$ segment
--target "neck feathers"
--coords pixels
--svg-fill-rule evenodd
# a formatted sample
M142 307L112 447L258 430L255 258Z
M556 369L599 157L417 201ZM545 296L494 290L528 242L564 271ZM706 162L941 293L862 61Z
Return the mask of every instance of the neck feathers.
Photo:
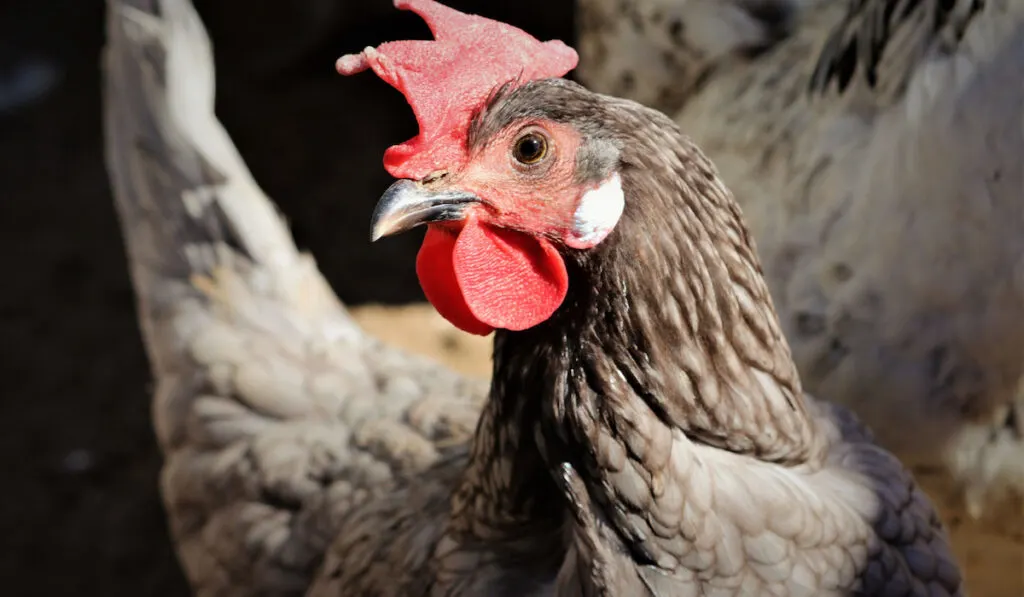
M825 447L804 402L799 379L777 319L752 243L738 208L707 158L664 116L631 103L616 101L616 117L601 124L621 138L620 173L628 204L612 235L592 250L566 252L570 290L561 308L546 322L522 332L497 332L491 394L476 436L468 472L453 502L470 536L519 534L527 521L553 528L561 516L559 491L552 478L553 467L566 465L586 475L588 484L627 490L614 476L625 457L652 471L665 463L651 462L695 443L788 465L820 462ZM671 439L682 432L688 442ZM612 499L602 491L596 499Z
M520 399L541 401L550 429L564 445L593 441L591 428L614 425L624 411L651 418L655 423L680 429L691 441L774 462L797 464L822 455L788 345L783 337L750 236L734 199L720 181L710 161L666 119L650 116L646 127L633 128L634 143L624 143L621 170L628 208L616 231L597 249L572 256L570 294L561 310L548 323L523 333L501 333L496 341L495 389L515 380ZM501 400L516 399L505 393Z

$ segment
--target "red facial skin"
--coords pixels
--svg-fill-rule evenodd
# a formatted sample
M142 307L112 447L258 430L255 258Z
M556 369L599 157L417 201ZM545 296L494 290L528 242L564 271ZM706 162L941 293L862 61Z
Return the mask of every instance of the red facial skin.
M584 190L576 179L576 154L581 142L580 136L572 127L548 121L516 124L500 132L475 151L461 171L449 173L439 184L473 193L484 201L482 205L470 207L468 211L485 223L498 227L524 232L565 244L573 222L573 216ZM539 135L547 140L547 154L534 164L524 164L516 160L514 152L516 141L531 133Z
M427 297L450 322L467 332L484 335L496 328L522 330L544 321L562 304L568 287L567 271L556 246L567 244L579 199L586 190L576 181L575 160L581 137L571 127L551 122L520 123L502 131L475 150L460 170L448 173L432 184L439 188L453 188L474 193L483 203L467 207L464 221L431 225L417 260L417 271ZM517 159L515 150L518 140L531 134L544 138L547 149L542 157L529 165ZM590 248L573 242L573 248Z

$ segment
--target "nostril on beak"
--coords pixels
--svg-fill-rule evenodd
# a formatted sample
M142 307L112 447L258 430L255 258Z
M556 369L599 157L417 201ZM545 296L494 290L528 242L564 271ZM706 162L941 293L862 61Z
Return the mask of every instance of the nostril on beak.
M428 185L440 181L448 176L448 170L437 170L429 174L421 180L421 184Z

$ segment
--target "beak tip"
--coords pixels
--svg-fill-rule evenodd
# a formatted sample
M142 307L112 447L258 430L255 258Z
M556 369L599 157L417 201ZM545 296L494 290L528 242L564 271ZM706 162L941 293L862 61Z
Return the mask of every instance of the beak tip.
M481 202L475 194L451 190L431 191L408 179L401 179L392 184L382 196L374 210L371 220L370 242L375 242L381 238L403 232L420 225L460 219L465 217L464 209L468 204Z
M387 236L389 236L399 231L393 219L386 217L382 217L375 215L371 224L370 239L371 244Z

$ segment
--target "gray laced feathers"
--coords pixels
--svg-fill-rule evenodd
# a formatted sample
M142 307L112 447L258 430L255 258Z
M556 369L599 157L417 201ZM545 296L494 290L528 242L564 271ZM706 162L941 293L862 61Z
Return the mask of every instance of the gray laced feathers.
M1024 167L1024 3L1020 0L870 0L777 3L791 15L784 36L748 35L771 28L733 24L729 53L694 53L707 14L699 13L677 25L653 17L671 10L681 18L701 3L639 0L626 6L600 0L579 0L584 12L616 10L638 15L610 29L582 20L581 47L602 49L580 73L585 85L663 106L662 96L675 94L673 118L713 159L743 208L762 258L769 286L807 391L849 406L873 428L881 441L910 463L945 467L965 487L969 510L976 515L1008 490L1024 491L1021 379L1024 368L1024 326L1021 273ZM635 88L621 87L611 73L637 72ZM658 65L679 62L678 72L701 71L701 77L678 77ZM675 47L661 41L674 30L683 37ZM759 39L771 39L754 53L747 47ZM733 3L719 2L719 12L728 12ZM646 35L626 34L626 27Z
M298 252L270 202L257 186L213 112L213 72L209 41L188 0L110 0L105 59L107 161L130 258L141 324L156 383L152 415L165 461L161 482L172 534L183 567L197 595L304 595L332 542L337 536L360 545L346 572L395 587L414 575L407 560L373 576L373 545L412 559L431 529L431 509L447 499L445 464L473 430L485 388L429 363L384 346L360 332L308 257ZM406 536L400 527L403 519L416 521L415 535ZM439 471L424 482L420 475L437 467Z
M851 3L843 19L830 34L822 48L809 85L811 92L823 92L833 84L839 93L845 92L857 79L880 96L896 100L903 96L914 72L932 51L945 56L957 52L967 28L984 6L984 0L965 0L944 2L919 0L886 1L857 0Z
M571 551L558 576L559 594L612 595L700 595L714 588L724 595L962 594L960 575L935 510L896 458L873 444L871 434L842 408L823 405L804 395L763 278L758 259L739 208L706 157L666 117L630 102L592 94L572 84L543 81L526 85L505 99L504 111L565 124L585 133L582 148L609 141L622 149L618 161L627 207L614 233L594 250L567 254L571 281L567 306L548 321L525 332L499 332L495 341L495 373L492 400L499 390L504 407L518 413L514 429L535 428L541 460L546 461L573 519Z
M627 97L669 113L679 108L686 99L716 67L736 55L757 55L787 36L798 22L798 11L802 6L828 0L644 0L636 2L616 0L582 0L578 1L581 62L576 74L591 88L620 97Z

